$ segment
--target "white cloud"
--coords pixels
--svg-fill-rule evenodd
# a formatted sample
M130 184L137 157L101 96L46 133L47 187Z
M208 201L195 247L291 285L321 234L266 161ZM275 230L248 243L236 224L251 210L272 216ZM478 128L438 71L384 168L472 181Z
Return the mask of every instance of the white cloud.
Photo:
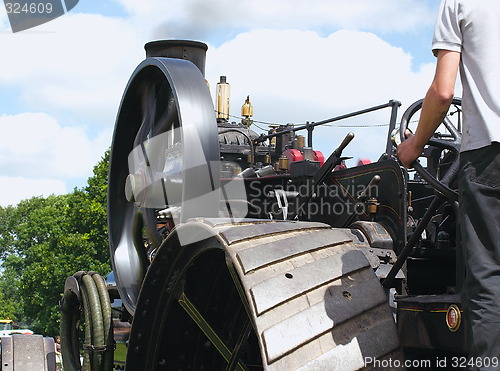
M435 20L435 7L439 4L431 0L401 0L396 2L389 0L314 0L310 1L296 0L261 0L245 1L223 0L216 1L194 0L173 1L157 0L142 1L130 0L115 0L123 5L133 21L154 28L154 37L163 38L167 37L203 39L208 35L226 39L230 35L257 28L284 29L288 28L325 30L331 32L340 28L358 29L382 32L406 32L432 24Z
M0 176L0 205L4 206L11 205L17 205L22 200L37 196L42 196L46 197L52 194L64 194L68 192L63 181L51 179L35 179L20 177L10 177Z
M217 48L211 47L207 57L207 76L213 88L221 75L226 75L231 87L232 104L231 114L238 116L245 97L249 94L254 105L255 120L283 123L303 123L307 121L318 121L354 111L385 103L392 99L400 100L403 104L402 109L423 96L432 77L433 65L426 65L414 73L411 55L391 45L372 33L341 30L323 38L315 32L292 30L256 30L242 34ZM374 129L325 128L318 132L316 144L327 155L337 146L348 131L354 130L357 136L347 153L355 157L368 157L375 161L385 148L387 127ZM339 122L344 125L376 125L389 122L389 109L361 117L355 120Z
M395 3L387 0L361 0L355 3L342 0L304 2L287 0L246 2L227 0L212 2L193 0L170 2L157 0L145 1L119 0L129 12L129 19L105 17L101 15L70 13L37 28L16 34L1 34L2 64L0 71L0 86L20 93L22 104L39 113L24 113L0 116L0 174L5 185L21 182L16 190L31 189L22 187L23 181L39 185L32 194L36 194L52 185L55 193L74 188L74 180L90 176L93 167L110 143L111 131L125 85L137 64L144 58L143 44L156 36L160 38L181 37L211 41L206 64L207 78L214 89L220 75L227 75L232 89L232 114L239 115L239 108L248 94L252 98L256 120L282 123L316 121L388 101L393 98L401 100L404 108L423 95L433 73L433 64L426 65L416 72L410 54L388 43L373 33L352 31L332 31L340 27L389 31L408 30L434 22L428 1L404 0ZM357 137L346 154L375 160L385 145L385 128L357 130ZM319 128L315 145L328 155L349 129ZM378 124L388 121L388 110L354 122L368 124Z
M19 115L7 116L0 116L0 130L3 134L0 138L0 173L5 176L21 177L35 179L52 179L60 181L65 179L89 177L92 173L92 169L109 145L110 137L110 131L104 131L93 139L89 139L84 129L76 127L64 127L53 118L43 113L24 113Z
M301 111L307 110L307 106L302 103L340 108L348 108L371 103L377 103L404 95L409 91L415 91L423 87L418 81L419 73L412 72L411 55L398 48L392 46L372 33L349 31L338 31L326 37L320 37L316 32L292 30L279 31L275 30L257 30L243 34L217 48L210 48L207 59L207 75L210 81L216 80L218 74L227 75L229 80L238 81L231 87L237 96L239 93L242 104L245 94L260 94L290 102L296 102L295 107ZM281 119L296 120L297 116L294 111L294 116Z
M239 32L256 28L269 28L280 29L293 27L299 29L327 29L331 31L340 28L359 29L386 32L394 31L398 32L412 30L435 22L435 1L409 0L392 1L388 0L313 0L309 1L297 0L261 0L245 1L223 0L216 1L196 0L170 1L160 0L139 1L133 0L116 0L123 5L135 22L156 27L155 37L198 37L223 31L230 32Z
M100 159L110 144L111 136L111 129L106 129L90 138L82 127L73 127L63 126L54 118L44 113L24 113L16 115L6 115L0 116L0 165L0 205L4 206L17 204L21 200L34 196L67 193L77 186L82 186L87 178L92 175L93 167Z
M106 17L98 15L68 13L64 16L29 31L0 37L0 47L2 51L2 67L0 71L0 83L20 90L23 101L33 109L44 111L66 110L81 117L93 120L107 120L107 125L112 125L117 106L131 71L144 56L143 43L139 34L123 19Z
M7 14L4 9L5 9L4 7L0 7L0 33L7 32L8 24L8 19Z
M91 176L93 167L110 145L113 126L123 90L133 69L144 58L143 42L140 35L125 20L97 15L71 13L33 29L14 34L5 31L0 38L0 47L2 51L2 67L0 71L0 87L15 94L12 99L31 112L13 112L11 107L0 106L0 173L2 177L2 192L12 198L2 197L0 204L12 201L15 197L55 193L62 193L84 184L87 177Z

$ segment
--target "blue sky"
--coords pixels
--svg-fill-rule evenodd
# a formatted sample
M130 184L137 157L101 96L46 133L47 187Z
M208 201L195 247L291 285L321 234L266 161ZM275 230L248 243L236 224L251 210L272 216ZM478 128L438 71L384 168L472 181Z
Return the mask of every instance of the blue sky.
M199 40L208 44L206 77L213 90L221 75L226 75L232 91L231 114L237 116L246 96L250 94L255 114L255 120L280 123L316 121L397 99L403 103L401 112L415 100L423 97L433 75L435 61L430 51L431 38L439 0L254 0L250 1L210 0L113 0L81 1L74 9L62 17L32 29L12 34L4 8L0 8L0 181L0 205L16 204L19 200L37 195L62 194L84 185L94 165L110 145L115 117L125 85L135 67L144 57L143 44L151 40L179 38ZM323 128L315 145L327 155L349 130L355 130L356 137L345 154L355 158L364 157L376 160L385 146L385 128ZM388 120L388 112L380 112L345 124L360 125L382 124Z

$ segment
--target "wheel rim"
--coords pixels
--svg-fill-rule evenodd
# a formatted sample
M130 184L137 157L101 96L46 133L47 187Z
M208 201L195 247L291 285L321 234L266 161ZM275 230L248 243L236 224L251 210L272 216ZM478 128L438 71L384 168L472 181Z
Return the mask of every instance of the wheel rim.
M195 216L217 216L219 199L219 175L218 169L219 149L214 109L206 83L199 70L190 61L162 58L148 58L137 67L130 79L122 99L115 127L111 152L108 192L108 226L112 263L119 292L125 306L130 313L134 313L141 284L150 259L148 254L159 246L163 236L157 230L157 214L159 210L168 209L174 222L181 222Z

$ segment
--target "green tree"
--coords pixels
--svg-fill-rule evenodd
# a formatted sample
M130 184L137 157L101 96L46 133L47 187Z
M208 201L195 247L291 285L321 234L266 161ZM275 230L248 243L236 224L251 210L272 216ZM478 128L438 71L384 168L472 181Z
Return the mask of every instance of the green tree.
M69 209L70 224L73 231L85 234L96 249L97 259L104 262L105 261L109 263L109 252L107 222L107 193L108 179L109 157L110 152L109 149L95 166L93 170L93 176L88 179L88 185L82 190L74 189L73 196L69 201L70 211Z
M100 261L99 247L95 246L89 238L89 233L76 231L71 224L70 211L70 204L75 195L73 194L58 196L50 196L35 210L27 215L26 221L22 227L36 232L36 236L31 236L27 241L36 240L35 244L24 243L26 247L23 251L24 267L20 281L19 291L23 300L23 312L31 321L31 325L34 331L45 334L54 334L58 332L58 320L60 315L58 305L66 278L79 270L92 270L106 275L110 269L106 261Z
M15 237L13 233L15 223L14 220L14 215L15 209L13 206L3 207L0 206L0 260L4 260L7 256L15 250L14 245L14 241Z
M2 264L2 271L0 277L0 319L11 319L23 323L27 322L23 312L23 308L22 299L19 293L20 280L23 264L23 259L15 254L9 254L4 260Z
M72 193L65 195L44 197L36 197L20 202L16 207L0 208L0 255L3 269L0 278L0 315L28 323L35 332L52 336L58 333L58 325L60 314L58 305L63 291L65 279L79 270L96 271L105 276L110 270L106 221L106 206L107 172L109 157L109 150L95 167L93 176L88 179L88 185L82 189L75 189Z

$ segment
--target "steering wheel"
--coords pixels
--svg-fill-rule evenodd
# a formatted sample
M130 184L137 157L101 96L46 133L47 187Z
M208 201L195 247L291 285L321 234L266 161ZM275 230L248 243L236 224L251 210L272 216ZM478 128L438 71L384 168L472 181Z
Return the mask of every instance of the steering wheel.
M458 192L450 188L450 184L455 179L459 169L459 154L462 136L461 132L454 125L448 117L445 117L442 123L446 128L450 135L449 139L445 139L436 137L432 137L427 144L442 150L449 150L454 157L452 164L445 173L439 176L432 174L416 160L412 165L416 172L430 185L437 191L452 201L458 201ZM422 108L423 98L412 104L403 114L400 125L400 138L402 142L406 139L405 132L414 114ZM461 99L457 98L453 98L452 103L453 106L461 106Z

